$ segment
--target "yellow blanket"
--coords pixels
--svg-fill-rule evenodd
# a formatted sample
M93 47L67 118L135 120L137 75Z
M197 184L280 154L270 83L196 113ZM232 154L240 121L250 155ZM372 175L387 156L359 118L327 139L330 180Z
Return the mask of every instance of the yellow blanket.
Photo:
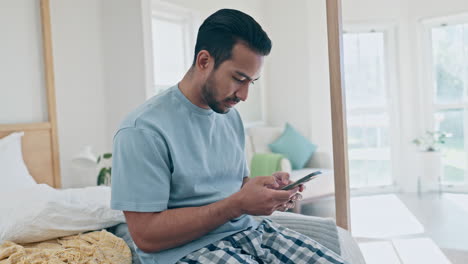
M130 250L127 245L123 240L104 230L83 234L69 236L47 241L22 245L7 241L0 245L0 264L37 264L41 263L58 264L66 263L87 264L96 264L100 263L117 264L131 264L132 258Z

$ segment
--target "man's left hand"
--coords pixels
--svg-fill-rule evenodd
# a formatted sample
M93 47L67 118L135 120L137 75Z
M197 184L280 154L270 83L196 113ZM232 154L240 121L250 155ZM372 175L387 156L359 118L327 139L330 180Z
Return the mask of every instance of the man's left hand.
M278 183L279 187L272 189L277 189L279 190L285 186L294 182L289 179L290 175L286 172L276 172L272 174L276 179L277 184ZM286 210L294 208L296 204L296 201L300 201L302 199L302 195L300 193L296 193L291 196L289 201L283 205L284 206L278 209L280 211L286 211ZM305 186L302 184L299 185L299 190L297 191L301 192L305 190Z

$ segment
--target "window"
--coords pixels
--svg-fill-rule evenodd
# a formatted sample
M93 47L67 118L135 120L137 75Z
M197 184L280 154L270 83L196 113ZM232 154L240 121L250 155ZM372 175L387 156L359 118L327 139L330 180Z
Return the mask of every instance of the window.
M431 122L434 129L451 133L452 137L448 138L443 148L443 174L440 182L445 185L459 185L466 184L466 167L468 160L465 138L467 138L467 116L468 102L467 98L468 78L468 19L452 18L426 21L426 31L428 36L427 40L430 45L427 54L429 58L428 63L429 68L426 76L429 81L427 84L430 101Z
M193 58L193 52L196 34L196 21L194 13L180 7L171 5L164 3L153 4L152 20L153 66L153 90L149 97L174 85L181 80L186 71L190 68Z
M343 36L344 58L344 71L346 96L348 139L348 150L350 181L351 188L358 188L382 186L388 186L394 184L392 175L393 169L392 155L394 138L391 133L394 123L391 105L390 95L388 91L390 86L388 52L389 30L363 30L347 31Z

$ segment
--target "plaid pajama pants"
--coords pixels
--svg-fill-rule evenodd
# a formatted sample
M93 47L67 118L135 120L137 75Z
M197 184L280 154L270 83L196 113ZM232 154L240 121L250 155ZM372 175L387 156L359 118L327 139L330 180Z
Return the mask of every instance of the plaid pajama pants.
M268 219L264 219L256 229L248 229L227 237L191 253L177 262L179 264L187 263L191 264L200 263L217 263L221 264L228 263L287 263L296 264L309 263L332 264L344 263L341 257L312 239L299 233L276 224Z

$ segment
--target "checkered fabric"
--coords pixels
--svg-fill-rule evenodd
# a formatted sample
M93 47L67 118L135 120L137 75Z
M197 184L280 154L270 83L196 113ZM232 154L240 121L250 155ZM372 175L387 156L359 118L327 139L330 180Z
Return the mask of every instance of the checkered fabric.
M228 263L287 263L296 264L309 263L332 264L345 264L341 257L312 239L299 233L276 224L268 219L264 219L256 229L248 229L230 236L191 253L177 262L178 264L187 263L191 264L200 263L217 263L221 264Z

